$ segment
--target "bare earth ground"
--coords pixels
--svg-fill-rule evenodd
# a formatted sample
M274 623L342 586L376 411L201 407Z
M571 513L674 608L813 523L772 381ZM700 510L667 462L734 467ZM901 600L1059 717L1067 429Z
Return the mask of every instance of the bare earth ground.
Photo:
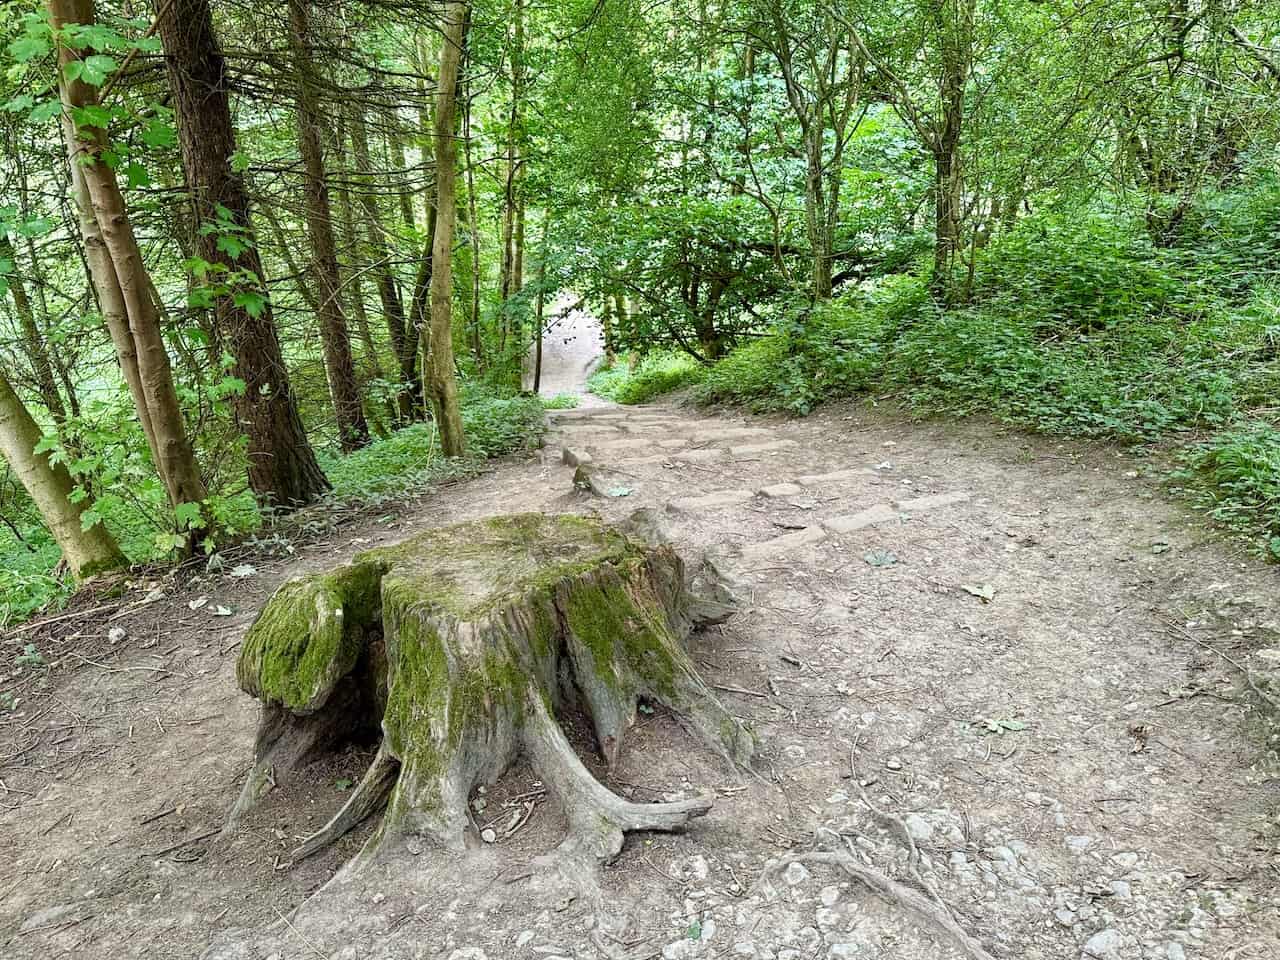
M23 673L18 711L0 718L0 957L437 958L448 960L931 958L960 957L952 941L830 865L785 863L796 852L844 849L885 874L935 890L967 932L999 958L1280 958L1280 784L1238 669L1280 648L1276 571L1220 542L1139 474L1143 464L1108 446L1050 442L978 423L924 423L861 406L832 407L800 423L704 415L669 406L560 413L544 451L406 506L402 513L356 524L284 561L254 558L255 572L162 583L164 597L10 636L0 650L5 669L30 639L52 665ZM579 511L619 518L644 505L661 508L687 557L707 550L735 581L742 612L693 641L704 676L761 737L759 778L729 770L660 710L648 715L609 785L637 801L714 788L716 808L684 835L635 835L596 883L530 865L560 840L557 807L520 768L489 789L477 820L511 836L458 859L412 843L396 858L308 900L369 833L291 868L284 853L338 808L370 751L357 746L274 792L231 843L211 841L250 764L256 705L234 685L236 645L267 595L281 579L435 524L512 511ZM598 465L611 497L574 491L562 447Z

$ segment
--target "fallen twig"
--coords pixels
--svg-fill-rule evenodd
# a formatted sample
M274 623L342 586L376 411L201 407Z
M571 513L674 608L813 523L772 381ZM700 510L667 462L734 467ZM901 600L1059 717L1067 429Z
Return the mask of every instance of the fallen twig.
M768 694L763 692L748 689L732 685L716 684L712 684L713 688L720 691L733 693L760 698L767 698Z
M1164 621L1169 629L1215 654L1234 667L1241 673L1250 689L1261 699L1275 709L1280 712L1280 701L1259 687L1254 680L1252 671L1230 656L1207 642L1200 639L1174 622Z
M852 876L876 892L899 905L950 938L970 960L996 960L980 943L960 927L950 913L921 893L860 862L850 854L838 852L812 852L787 856L761 874L760 883L764 883L770 875L792 863L817 863L839 866Z
M216 828L200 835L185 839L160 850L145 855L152 857L160 857L189 845L212 837L219 833L221 830Z
M318 947L298 930L278 908L273 907L274 911L281 920L298 938L302 943L322 960L328 960L327 955L320 951Z

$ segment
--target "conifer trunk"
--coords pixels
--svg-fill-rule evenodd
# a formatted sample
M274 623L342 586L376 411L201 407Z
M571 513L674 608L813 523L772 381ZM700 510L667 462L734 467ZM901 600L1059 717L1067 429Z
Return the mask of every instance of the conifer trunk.
M364 415L346 320L341 302L341 288L322 144L320 99L314 65L315 52L311 42L308 0L289 0L289 39L294 59L299 150L303 162L307 220L320 296L319 318L326 370L337 421L340 444L345 453L367 445L370 431Z
M158 18L187 186L193 209L193 240L198 258L249 275L215 299L214 319L219 339L235 359L232 374L245 383L245 389L230 398L237 427L246 434L249 484L260 502L283 509L313 502L330 488L305 434L281 348L270 302L266 297L265 275L250 217L248 193L243 177L231 168L237 144L229 107L229 79L208 0L172 0L159 6ZM220 221L230 221L232 237L244 246L236 256L219 246ZM264 297L255 309L236 303L234 295L238 286Z

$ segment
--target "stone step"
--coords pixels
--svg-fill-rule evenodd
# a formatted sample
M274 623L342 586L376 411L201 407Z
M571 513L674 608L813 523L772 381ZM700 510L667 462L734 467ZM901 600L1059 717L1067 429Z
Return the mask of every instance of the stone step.
M798 446L796 441L788 439L778 439L770 441L731 447L729 453L734 457L747 456L763 453L772 453Z
M879 476L874 469L866 467L859 467L818 474L804 475L796 478L796 482L804 486L817 486L829 483L839 483L871 476Z
M727 489L696 496L674 499L669 505L677 510L685 512L694 512L708 510L737 505L751 501L754 497L753 491L746 489Z
M855 513L833 517L821 521L823 527L829 532L835 534L848 534L878 524L900 520L900 515L893 507L886 503L880 503Z
M801 548L819 543L828 537L826 532L821 526L811 526L778 537L745 545L741 549L741 555L748 559L757 559L787 554Z
M972 496L971 492L963 491L930 495L908 499L895 500L895 504L898 510L908 513L917 512L924 512L958 504L970 500Z

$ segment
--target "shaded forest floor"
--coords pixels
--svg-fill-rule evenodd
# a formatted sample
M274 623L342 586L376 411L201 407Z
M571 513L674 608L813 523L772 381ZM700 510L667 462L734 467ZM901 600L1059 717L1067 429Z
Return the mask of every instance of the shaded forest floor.
M31 641L45 658L17 711L0 721L0 953L7 957L173 957L488 958L942 958L959 955L910 915L827 867L794 865L762 884L768 861L836 842L887 874L909 877L909 846L919 849L918 874L995 956L1026 958L1280 958L1280 774L1267 762L1268 729L1237 669L1280 656L1276 572L1211 536L1197 518L1162 499L1137 462L1110 446L1048 441L978 422L917 424L893 412L834 405L801 422L707 416L671 406L558 412L545 450L304 547L296 557L161 586L162 595L9 635L2 652L6 665ZM595 885L528 866L559 841L560 813L518 767L486 794L487 818L502 823L532 798L532 814L510 838L459 859L417 846L298 907L359 847L365 833L293 868L281 857L339 806L370 752L354 747L274 792L231 844L209 843L250 764L256 707L234 684L236 646L263 601L280 580L434 525L522 510L597 512L618 519L640 506L663 507L675 542L689 557L707 550L736 583L743 610L727 624L695 638L697 662L728 706L753 724L762 741L759 781L729 771L660 710L648 715L609 785L639 801L715 788L717 806L686 835L634 837ZM564 446L593 460L613 497L577 492L559 453Z

